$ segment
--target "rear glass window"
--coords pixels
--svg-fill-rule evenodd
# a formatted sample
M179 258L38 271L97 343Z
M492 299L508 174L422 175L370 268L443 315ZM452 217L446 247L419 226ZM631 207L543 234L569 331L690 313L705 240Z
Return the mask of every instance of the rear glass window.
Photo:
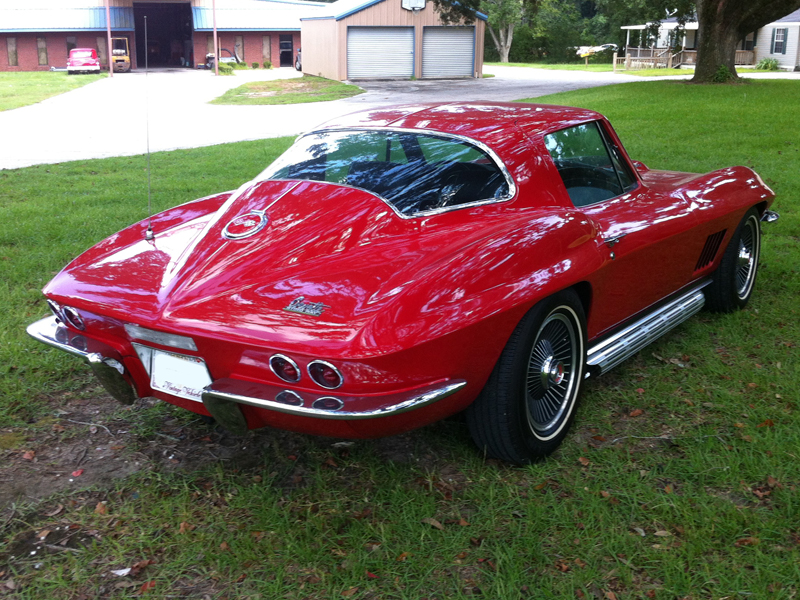
M71 53L71 57L76 58L91 58L92 56L92 52L90 51L81 51L73 50Z
M266 179L294 179L323 181L361 188L382 197L402 214L411 216L429 211L489 200L509 198L510 187L503 170L485 151L466 141L449 137L394 131L351 131L316 132L301 138L261 175Z

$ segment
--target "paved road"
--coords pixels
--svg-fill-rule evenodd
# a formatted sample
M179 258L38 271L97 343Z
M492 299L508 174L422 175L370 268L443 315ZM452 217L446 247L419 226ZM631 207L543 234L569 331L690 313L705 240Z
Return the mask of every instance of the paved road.
M151 151L198 147L222 143L298 134L332 118L357 110L403 103L485 100L508 101L539 96L557 92L641 80L637 77L610 73L594 73L490 66L486 71L495 74L495 78L442 81L389 81L360 83L367 93L348 99L321 103L279 106L220 106L207 104L227 90L253 80L297 77L301 75L292 69L277 69L269 71L237 71L235 77L216 77L207 71L173 70L120 74L30 106L0 113L0 130L3 142L0 146L0 169L5 169L83 159L142 154L146 151L148 130Z

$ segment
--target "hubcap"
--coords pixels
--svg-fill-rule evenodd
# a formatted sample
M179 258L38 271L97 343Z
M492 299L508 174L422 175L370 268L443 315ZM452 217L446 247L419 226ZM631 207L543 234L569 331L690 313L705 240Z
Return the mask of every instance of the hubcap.
M739 243L739 248L736 266L735 277L737 296L741 299L746 298L750 291L754 281L758 257L758 232L756 228L759 226L754 216L747 220L741 232Z
M526 382L526 393L527 415L530 427L538 434L544 437L549 436L559 429L568 414L576 382L575 370L578 366L578 352L579 344L578 333L573 320L561 312L553 312L545 320L540 329L529 358Z

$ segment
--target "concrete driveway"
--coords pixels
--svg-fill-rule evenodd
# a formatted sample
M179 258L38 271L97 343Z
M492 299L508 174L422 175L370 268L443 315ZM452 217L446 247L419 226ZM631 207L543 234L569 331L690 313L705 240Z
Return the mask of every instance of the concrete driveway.
M642 80L636 77L619 74L488 66L487 73L495 74L495 78L460 80L385 81L359 82L367 93L348 99L321 103L275 106L215 106L207 102L248 81L297 77L301 75L293 69L238 71L234 77L217 77L206 71L168 70L119 74L33 105L0 113L0 130L5 143L0 145L0 170L83 159L142 154L146 152L148 129L151 152L198 147L229 142L299 134L335 117L362 109L405 103L488 100L509 101L582 88Z

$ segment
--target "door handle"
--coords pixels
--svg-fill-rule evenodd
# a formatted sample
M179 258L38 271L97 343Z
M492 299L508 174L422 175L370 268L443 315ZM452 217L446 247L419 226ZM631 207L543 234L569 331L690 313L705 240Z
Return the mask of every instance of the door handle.
M604 238L603 240L605 244L609 246L609 248L613 248L617 244L628 234L622 234L612 237Z

